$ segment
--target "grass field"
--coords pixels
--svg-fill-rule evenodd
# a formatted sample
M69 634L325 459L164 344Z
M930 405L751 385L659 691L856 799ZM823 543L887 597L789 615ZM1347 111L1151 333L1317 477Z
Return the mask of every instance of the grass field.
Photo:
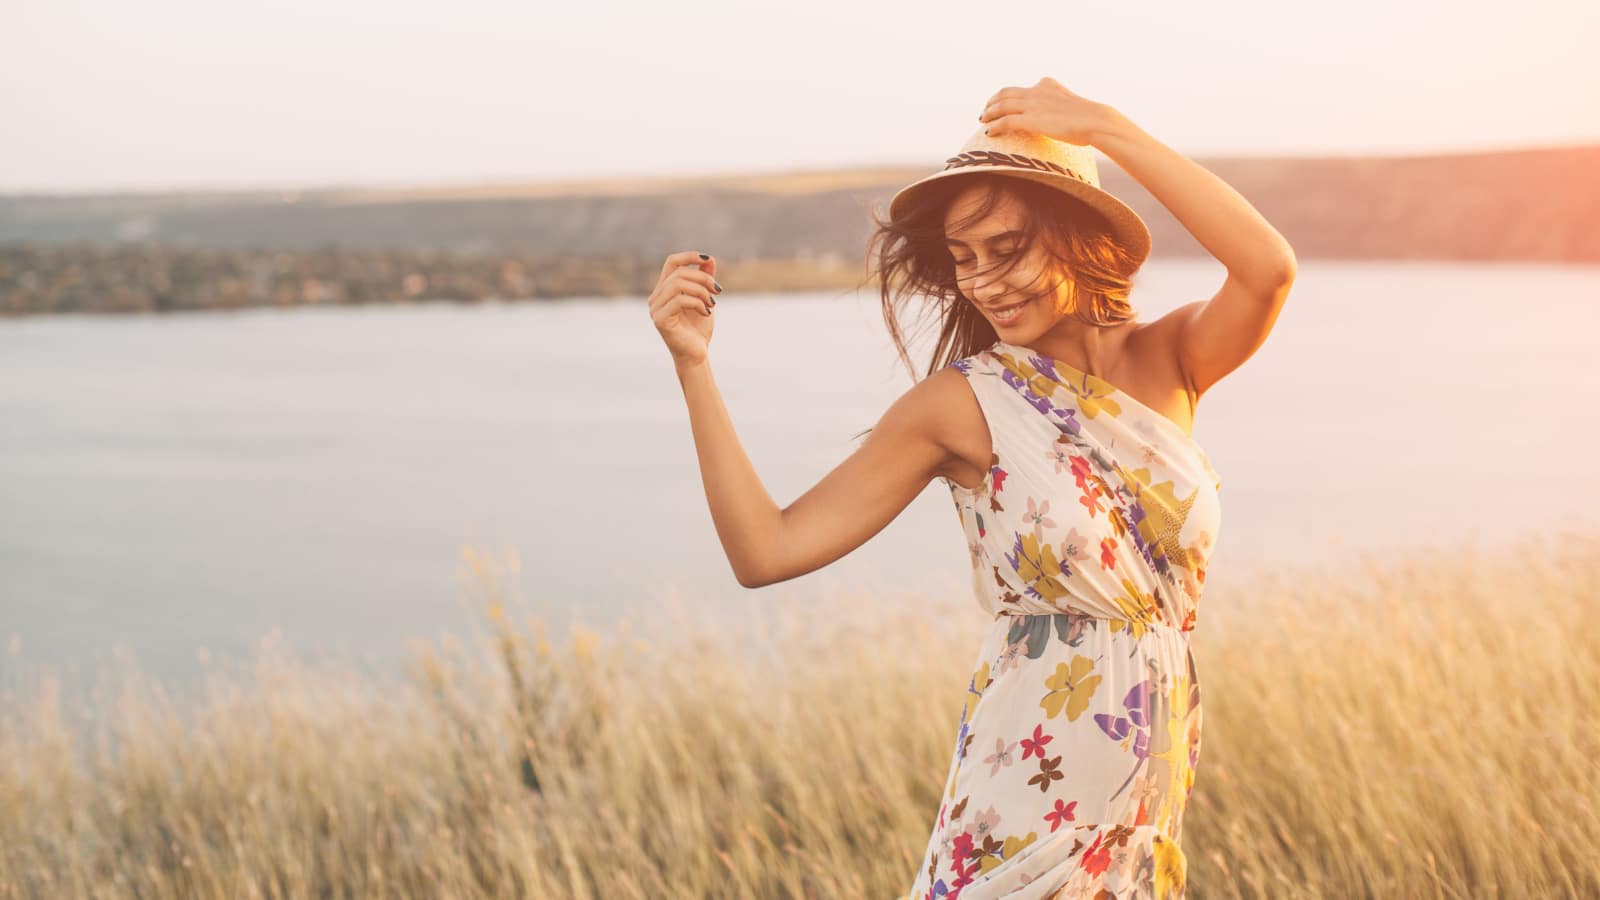
M895 897L909 888L931 826L984 620L969 597L841 597L779 607L753 592L751 612L677 622L668 638L641 639L629 626L552 638L505 584L517 566L465 550L485 619L482 634L415 647L410 673L383 677L336 661L313 665L269 649L240 665L214 664L203 690L179 696L133 671L102 672L95 728L64 703L56 676L13 653L0 667L0 897ZM1530 537L1519 545L1438 547L1390 555L1355 554L1335 567L1276 570L1206 593L1194 644L1206 704L1204 745L1184 830L1190 897L1595 897L1600 883L1600 535L1565 532Z

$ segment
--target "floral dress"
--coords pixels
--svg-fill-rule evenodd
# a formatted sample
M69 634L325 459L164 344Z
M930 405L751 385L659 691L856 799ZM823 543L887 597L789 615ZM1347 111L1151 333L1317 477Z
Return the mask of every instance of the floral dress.
M1174 422L1103 380L1023 347L999 342L950 365L965 374L989 425L994 451L981 485L971 490L946 479L967 537L974 591L981 606L995 616L977 654L940 806L909 900L1016 898L1182 898L1187 865L1179 843L1182 819L1198 762L1202 721L1199 684L1189 640L1220 519L1220 478L1196 441Z

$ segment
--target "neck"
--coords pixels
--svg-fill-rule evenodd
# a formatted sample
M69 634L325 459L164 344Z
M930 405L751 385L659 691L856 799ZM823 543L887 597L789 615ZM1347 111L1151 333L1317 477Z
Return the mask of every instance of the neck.
M1069 316L1033 341L1031 346L1044 356L1061 361L1072 367L1098 377L1108 372L1114 362L1122 353L1124 345L1138 323L1136 318L1113 326L1093 326Z

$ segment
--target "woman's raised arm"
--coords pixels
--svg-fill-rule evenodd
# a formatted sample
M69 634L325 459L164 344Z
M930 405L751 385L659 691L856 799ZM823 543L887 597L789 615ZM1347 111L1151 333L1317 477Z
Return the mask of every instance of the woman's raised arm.
M738 439L706 361L677 366L687 405L705 492L717 533L738 582L745 587L761 587L807 574L844 556L881 531L944 470L953 457L941 435L953 390L966 390L950 380L964 377L953 370L943 370L911 387L887 409L860 447L792 503L780 509L768 493Z
M704 489L716 530L737 581L745 587L765 586L811 572L851 552L886 526L955 458L942 436L949 433L953 404L970 395L959 372L945 368L913 386L891 405L858 449L790 505L780 508L772 499L740 443L713 376L707 353L713 325L715 259L691 251L669 255L649 302L652 319L669 348L686 401Z

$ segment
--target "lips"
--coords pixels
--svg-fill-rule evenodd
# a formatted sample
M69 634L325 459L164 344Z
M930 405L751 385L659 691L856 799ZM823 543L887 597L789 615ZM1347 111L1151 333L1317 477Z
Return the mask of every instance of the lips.
M1025 301L1008 307L986 308L987 314L996 320L1007 324L1017 319L1029 302Z

